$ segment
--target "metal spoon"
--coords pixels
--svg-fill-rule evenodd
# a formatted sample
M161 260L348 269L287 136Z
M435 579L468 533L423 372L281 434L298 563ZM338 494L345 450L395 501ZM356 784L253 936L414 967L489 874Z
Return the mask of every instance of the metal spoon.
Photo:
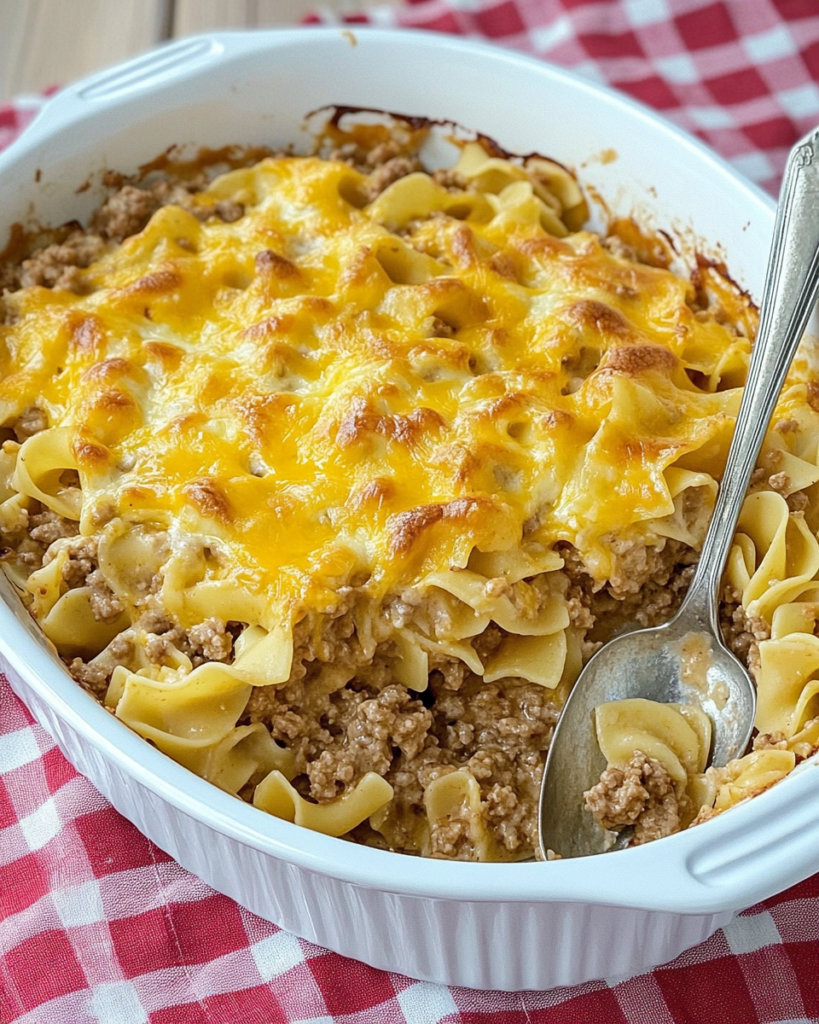
M596 740L593 710L603 702L638 697L659 701L699 704L713 723L712 766L722 766L745 751L752 732L756 701L755 688L745 668L723 644L718 622L720 583L744 497L782 385L815 304L819 287L819 128L795 145L789 156L780 195L761 305L760 321L743 396L722 482L695 576L680 609L669 623L616 637L597 652L582 671L561 714L545 767L540 802L540 845L544 858L549 850L568 858L610 850L613 834L606 832L584 808L583 793L596 783L607 765ZM707 644L704 672L685 671L692 650Z

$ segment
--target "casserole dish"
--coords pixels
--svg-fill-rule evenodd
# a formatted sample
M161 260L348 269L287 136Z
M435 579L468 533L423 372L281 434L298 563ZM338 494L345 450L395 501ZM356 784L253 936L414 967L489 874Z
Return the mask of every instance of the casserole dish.
M813 804L816 775L810 761L782 785L702 828L597 860L514 865L443 863L365 849L261 815L170 762L107 714L64 673L4 580L0 635L0 664L15 689L81 772L87 774L120 811L179 862L256 913L337 952L431 981L510 990L541 988L638 971L672 958L730 920L733 912L812 873L819 819ZM85 218L101 199L94 187L82 188L104 166L127 172L179 142L217 148L229 143L299 144L307 112L334 103L449 119L486 133L514 152L542 151L571 165L612 211L672 232L683 259L699 247L727 264L742 287L759 292L772 221L772 203L697 144L625 99L526 58L443 37L366 31L353 36L330 29L212 36L183 41L76 85L58 97L19 143L0 158L4 228L33 212L45 224ZM545 97L535 110L520 112L519 96Z

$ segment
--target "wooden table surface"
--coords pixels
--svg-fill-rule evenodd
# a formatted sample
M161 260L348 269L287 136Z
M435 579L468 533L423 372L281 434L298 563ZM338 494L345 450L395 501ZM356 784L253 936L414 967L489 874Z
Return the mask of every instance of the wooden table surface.
M39 92L50 86L65 84L101 68L117 63L148 49L163 41L217 28L262 27L297 23L310 11L320 10L341 13L399 2L395 0L0 0L0 103L20 94Z

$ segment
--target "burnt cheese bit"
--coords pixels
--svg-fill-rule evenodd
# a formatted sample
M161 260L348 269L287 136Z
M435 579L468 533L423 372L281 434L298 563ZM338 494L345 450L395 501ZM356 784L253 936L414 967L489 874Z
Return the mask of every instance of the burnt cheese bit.
M390 541L390 549L394 555L406 555L428 531L437 524L442 523L467 532L474 531L476 538L494 541L496 535L504 530L504 511L500 503L490 497L480 496L468 496L454 499L444 504L432 504L409 509L390 516L386 523Z
M100 442L107 445L112 445L135 429L141 424L143 418L140 406L130 393L123 389L108 388L92 393L84 405L83 418L87 427Z
M204 518L216 520L226 525L230 523L233 517L229 501L218 481L211 477L202 477L187 484L182 488L182 492L185 497Z
M183 276L179 269L172 267L168 267L150 272L132 282L121 290L121 294L126 297L139 296L162 295L179 288L183 282Z
M658 345L636 344L638 345L618 345L610 350L601 369L611 373L619 373L631 376L635 376L645 372L653 371L668 374L679 366L679 362L675 355L667 349Z
M625 337L631 335L633 331L625 317L616 309L601 301L584 299L564 307L563 314L570 322L582 327L587 327L602 335Z
M369 403L361 399L356 399L349 410L342 416L336 435L336 443L340 448L345 448L376 435L396 442L407 447L414 447L438 433L445 425L443 418L434 410L426 408L417 408L407 415L381 415L373 411Z
M104 342L104 327L99 317L92 314L73 311L68 316L69 344L69 349L85 355L100 353Z
M267 249L255 254L255 265L258 274L265 277L280 278L291 278L299 275L299 269L292 261L278 254L272 250Z
M157 364L167 373L178 369L184 355L183 350L178 346L168 342L154 340L146 341L143 347L148 360Z
M110 449L90 437L84 429L71 441L71 449L80 470L89 471L95 471L107 465L112 457ZM79 478L71 484L78 487Z

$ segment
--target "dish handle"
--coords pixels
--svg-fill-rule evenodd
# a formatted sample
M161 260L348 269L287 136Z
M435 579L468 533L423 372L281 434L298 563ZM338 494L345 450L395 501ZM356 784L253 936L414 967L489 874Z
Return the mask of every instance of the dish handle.
M195 36L164 44L127 62L91 75L61 89L48 101L23 135L27 143L34 141L34 137L51 133L57 125L64 127L70 123L79 121L111 103L127 97L143 99L149 95L163 89L179 77L200 73L211 65L248 56L264 44L260 37L268 33L237 31Z

